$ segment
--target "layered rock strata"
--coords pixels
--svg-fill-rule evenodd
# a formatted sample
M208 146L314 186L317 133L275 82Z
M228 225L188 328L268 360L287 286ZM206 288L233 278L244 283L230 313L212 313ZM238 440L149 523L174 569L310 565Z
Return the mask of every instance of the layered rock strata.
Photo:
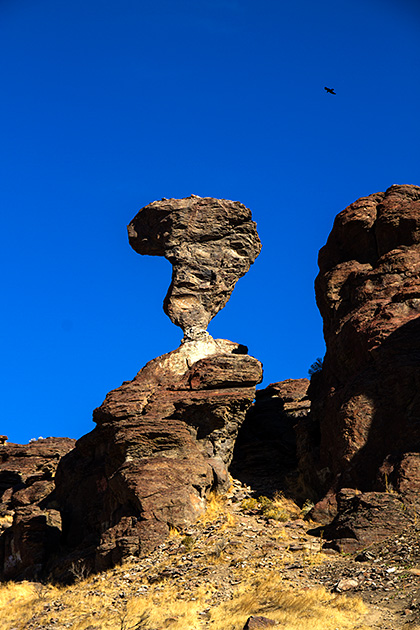
M59 460L74 447L76 440L68 438L51 438L34 440L26 445L10 443L4 443L0 445L0 517L4 518L12 515L14 509L39 502L50 494L54 488L54 479Z
M0 540L0 576L5 579L34 577L43 569L52 550L58 547L61 535L61 517L56 499L54 478L60 459L75 447L75 440L67 438L47 438L33 441L26 445L12 444L14 443L0 445L0 530L2 534Z
M193 522L203 513L209 492L226 489L228 485L228 469L238 429L255 395L255 385L262 379L262 369L258 361L244 353L247 349L231 342L211 339L206 341L186 342L180 348L148 363L134 379L108 394L102 406L94 411L95 430L78 441L75 449L61 461L56 478L57 494L63 520L63 545L98 571L111 566L128 555L148 553L167 537L171 528L182 529Z
M249 209L239 202L193 196L183 199L164 199L152 203L141 209L128 226L129 241L134 250L141 254L164 256L173 265L172 281L164 301L164 309L171 321L182 328L186 339L195 339L205 336L208 323L226 304L238 279L246 273L260 252L261 244Z
M394 491L411 501L418 499L420 457L420 187L407 185L393 185L386 191L357 200L336 217L332 231L319 256L319 272L315 284L317 303L324 321L324 333L327 350L322 369L312 377L309 393L312 402L311 423L302 435L306 457L300 461L310 483L316 486L319 494L328 493L316 516L330 518L336 511L335 492L346 487L365 492L380 491Z

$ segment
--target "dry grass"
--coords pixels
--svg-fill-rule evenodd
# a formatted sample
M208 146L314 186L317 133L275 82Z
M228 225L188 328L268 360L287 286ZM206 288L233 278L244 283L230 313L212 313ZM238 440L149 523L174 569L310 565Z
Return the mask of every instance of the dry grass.
M34 629L51 624L57 630L68 627L74 630L86 630L91 626L103 630L157 629L180 630L200 630L210 626L214 630L241 630L250 615L264 614L277 621L284 630L333 630L338 627L342 630L369 630L361 624L366 608L360 600L339 595L332 595L321 589L294 591L285 586L280 575L276 572L259 577L245 578L237 587L232 598L209 607L210 599L215 595L216 587L211 584L182 588L169 580L150 587L145 593L121 599L119 576L129 573L129 564L102 575L89 578L70 587L40 586L28 582L4 584L0 588L0 630L23 630ZM140 579L135 586L142 585Z
M254 498L249 498L242 501L241 507L245 512L259 514L265 518L280 521L285 521L293 519L297 519L302 517L302 511L295 502L287 498L280 492L276 492L272 500L265 496L260 496L258 499Z
M214 523L220 520L223 524L227 524L229 520L233 526L235 523L235 519L228 507L226 495L219 494L211 492L208 497L205 513L199 519L202 524Z
M284 630L370 630L362 624L366 608L360 600L331 594L322 589L293 589L282 578L284 563L292 561L294 556L289 550L286 529L282 522L285 513L292 519L300 517L300 508L278 493L272 500L258 500L258 519L248 516L238 507L233 514L226 497L214 494L209 499L207 509L197 528L183 532L171 530L167 545L146 560L133 559L123 565L98 575L86 576L81 567L75 567L77 580L73 585L66 587L25 582L0 585L0 630L38 630L43 627L58 630L191 630L241 630L250 615L264 615L276 620ZM300 556L303 565L322 561L322 554L311 548ZM265 545L260 543L258 533L246 522L249 517L256 526L263 515L267 525L259 525ZM272 545L279 546L280 551L273 553ZM271 535L265 535L267 526Z
M250 615L264 615L278 622L283 630L334 630L338 627L342 630L363 629L362 619L366 611L365 605L358 599L350 599L329 594L322 588L304 591L292 591L287 589L282 582L281 576L273 573L240 586L235 597L230 602L225 602L211 611L212 629L217 630L237 630L241 629Z
M13 515L5 514L7 515L1 516L0 517L0 530L3 529L3 530L12 525L13 521Z

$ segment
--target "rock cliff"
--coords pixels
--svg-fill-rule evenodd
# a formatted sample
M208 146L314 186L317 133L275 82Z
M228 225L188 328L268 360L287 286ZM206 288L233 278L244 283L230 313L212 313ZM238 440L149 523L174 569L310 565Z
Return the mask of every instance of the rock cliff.
M67 438L49 438L32 441L28 445L10 444L0 444L0 530L2 534L0 540L0 575L4 578L12 577L31 578L43 569L51 552L56 549L59 544L61 533L61 517L55 495L55 479L56 470L61 458L74 448L75 440Z
M324 321L324 333L327 349L322 369L312 377L309 393L312 402L311 425L301 435L302 440L307 440L305 461L301 460L308 481L322 494L329 493L315 514L327 518L335 513L335 493L342 488L351 488L366 492L396 491L411 501L417 499L420 480L420 187L408 185L393 185L386 192L374 194L356 201L338 215L326 244L319 253L319 272L315 284L317 303ZM344 510L364 501L341 501Z
M296 484L294 480L298 473L298 458L295 428L306 422L310 408L310 402L307 394L309 379L302 378L273 383L264 389L257 390L255 402L250 408L242 425L235 446L231 468L232 475L239 480L251 486L256 495L273 496L276 491L286 491L289 496L292 494L297 498L305 500L308 496L296 496Z
M262 379L262 365L239 344L210 337L206 325L226 303L238 279L251 267L261 247L250 211L238 202L195 197L157 201L143 208L128 226L130 243L140 254L163 255L173 264L172 282L164 302L165 313L185 332L181 347L149 362L133 380L110 392L93 415L96 428L76 442L53 437L24 447L0 443L0 521L4 529L0 539L0 572L2 579L29 579L49 575L61 581L70 578L75 566L101 571L131 555L146 555L164 541L172 528L186 529L203 513L210 492L227 490L229 468L258 493L271 494L279 488L298 498L319 499L310 516L327 525L322 529L329 546L353 552L408 527L419 515L420 457L420 187L396 186L360 199L338 214L327 242L319 254L319 272L315 284L317 302L323 318L327 351L322 366L308 379L289 379L258 392L254 403L255 387Z

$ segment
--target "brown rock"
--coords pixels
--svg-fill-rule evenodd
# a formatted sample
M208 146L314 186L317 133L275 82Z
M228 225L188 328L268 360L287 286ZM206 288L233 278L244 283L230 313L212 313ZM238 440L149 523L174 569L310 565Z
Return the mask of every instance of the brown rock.
M68 438L56 438L52 437L37 440L24 445L10 443L3 445L0 451L0 515L4 514L15 505L37 502L46 496L44 490L52 487L49 483L54 477L60 458L67 453L74 447L76 440ZM26 492L26 499L22 498Z
M61 520L60 513L56 510L43 510L33 505L16 509L12 527L6 529L2 536L2 544L0 548L0 561L2 569L2 576L3 580L18 579L35 579L44 573L52 554L58 550L61 532Z
M209 322L227 302L238 279L247 272L261 250L261 244L249 209L239 202L192 196L185 199L173 199L156 201L141 209L128 226L129 242L136 252L143 254L165 256L173 266L172 281L164 302L164 311L175 324L181 327L186 339L197 339L205 334Z
M289 379L283 382L273 383L264 389L257 391L255 403L249 410L239 432L235 447L231 470L234 477L251 486L258 494L273 495L275 491L285 489L287 476L296 471L297 461L295 426L298 420L304 420L309 412L310 403L307 393L309 379ZM302 500L308 499L306 494Z
M264 390L258 390L256 394L257 398L265 398L269 396L273 398L278 398L280 402L285 404L292 403L298 403L305 402L308 408L310 404L307 394L309 385L309 381L306 377L299 379L289 379L268 385Z
M244 630L258 630L256 629L271 627L277 625L276 622L270 619L263 616L250 616L247 621L243 629Z
M356 589L359 585L359 583L357 579L353 578L341 578L343 579L339 580L334 589L336 592L340 592L352 590Z
M361 493L353 489L342 489L337 495L337 515L330 525L323 528L323 534L328 543L324 546L334 548L342 552L355 552L386 539L392 534L399 534L412 523L415 513L411 506L406 503L401 496L392 493L382 492L371 492Z
M61 517L58 511L54 491L54 477L60 458L72 450L76 441L69 438L49 438L32 441L28 445L4 444L0 451L0 515L10 518L13 514L13 521L10 526L6 525L0 539L0 579L35 579L42 573L48 571L48 562L54 553L58 552L61 533Z
M418 488L418 472L417 455L420 449L420 318L420 187L394 185L384 193L377 193L356 201L337 216L331 233L319 256L320 271L315 283L317 302L323 318L327 350L322 370L313 376L310 389L312 429L302 433L304 443L301 452L301 463L312 483L317 483L320 495L331 488L352 487L363 491L386 490L385 468L391 466L388 476L401 492L410 492L411 482Z
M149 362L132 381L109 393L104 402L94 413L96 429L78 441L75 449L61 461L56 478L57 498L62 508L64 544L69 550L76 550L96 571L109 567L128 555L148 553L167 537L170 527L182 529L193 523L204 510L208 492L226 488L228 482L227 467L230 462L238 429L255 395L255 384L261 380L262 372L259 362L249 356L235 353L245 349L229 341L209 339L185 342L177 350Z

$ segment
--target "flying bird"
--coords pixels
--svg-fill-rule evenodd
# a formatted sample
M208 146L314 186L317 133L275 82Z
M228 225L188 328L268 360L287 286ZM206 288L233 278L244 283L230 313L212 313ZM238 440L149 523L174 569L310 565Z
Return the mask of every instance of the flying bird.
M334 88L331 88L325 87L323 88L327 91L325 92L336 95L335 90L334 92Z

